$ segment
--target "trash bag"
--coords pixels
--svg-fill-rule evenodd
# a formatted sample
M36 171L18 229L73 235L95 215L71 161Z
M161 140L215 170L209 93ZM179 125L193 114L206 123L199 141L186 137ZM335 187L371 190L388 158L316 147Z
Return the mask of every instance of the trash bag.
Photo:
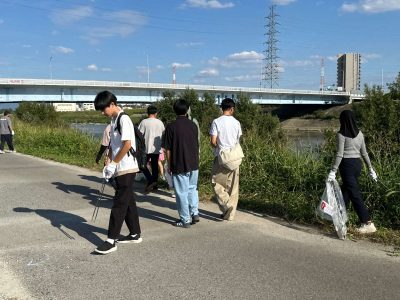
M316 214L323 219L328 220L333 222L336 231L340 239L346 239L347 229L346 223L348 220L348 218L344 201L342 193L339 185L337 181L333 180L333 181L326 181L326 187L322 196L319 204L316 210Z

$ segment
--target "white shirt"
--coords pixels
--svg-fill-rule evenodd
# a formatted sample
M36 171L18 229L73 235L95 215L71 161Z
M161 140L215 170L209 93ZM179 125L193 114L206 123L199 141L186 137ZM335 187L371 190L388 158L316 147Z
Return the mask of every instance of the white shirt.
M146 149L146 154L156 154L160 153L162 144L162 136L164 133L165 128L163 122L156 118L147 118L142 120L138 127L143 134L145 139Z
M136 151L136 146L134 129L132 121L128 115L124 115L120 117L120 122L121 136L116 128L116 120L118 119L118 115L115 119L114 118L111 120L110 143L112 151L112 159L114 159L122 147L122 141L131 141L131 145ZM129 173L134 173L139 171L138 165L136 160L131 153L128 152L118 164L117 163L116 176L123 175ZM121 110L118 114L122 113Z
M228 116L224 115L218 118L213 120L210 130L210 136L217 136L217 144L218 146L215 152L216 155L220 150L229 149L235 146L239 141L240 137L242 133L240 122L232 116Z

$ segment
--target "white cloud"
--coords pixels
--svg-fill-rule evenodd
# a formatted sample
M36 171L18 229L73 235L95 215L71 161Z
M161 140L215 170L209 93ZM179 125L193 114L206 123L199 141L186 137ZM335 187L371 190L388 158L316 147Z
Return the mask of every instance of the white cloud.
M340 10L344 12L349 12L349 13L353 12L374 13L380 13L384 12L400 10L400 0L361 0L357 2L345 3L341 6Z
M24 44L23 43L22 48L30 48L33 46L29 44Z
M96 64L91 64L87 66L87 70L92 71L98 71L98 68Z
M209 77L215 77L219 75L219 71L217 69L213 68L210 68L202 70L197 73L196 77L204 78Z
M189 63L179 63L173 62L171 66L174 67L174 65L177 69L182 68L180 69L185 68L190 68L193 66Z
M230 8L234 7L234 3L230 2L221 3L223 2L216 0L186 0L182 7L192 7L196 8L215 9L221 9Z
M147 23L147 18L141 14L135 11L129 10L124 10L122 11L117 11L109 13L105 13L100 17L105 20L106 25L104 26L87 28L83 39L87 40L91 43L95 44L101 39L113 37L118 36L122 37L126 37L132 34L139 28Z
M272 0L272 4L278 5L282 5L282 6L291 4L292 3L298 1L296 0Z
M363 63L367 63L371 60L377 59L381 58L381 55L374 53L364 53L366 54L361 54L361 62Z
M0 19L0 25L4 23L5 21L2 19Z
M212 57L212 58L208 60L208 64L212 66L220 66L226 68L233 68L237 67L244 68L248 67L251 65L260 64L262 60L264 57L264 55L255 51L242 51L242 52L230 54L226 58L222 59L221 59L217 57Z
M293 67L302 67L313 66L315 63L313 61L309 60L293 60L295 61L290 61L286 62L286 66Z
M57 53L66 54L74 53L75 51L73 49L61 46L52 46L51 49L53 53Z
M254 51L245 51L238 53L234 53L228 56L227 59L231 61L236 61L255 62L259 62L263 57L263 55Z
M180 43L177 43L176 46L180 48L188 48L201 46L205 43L201 42L184 42Z
M368 59L376 59L381 58L381 55L380 54L372 53L365 53L367 54L362 54L361 57L364 57Z
M88 17L92 16L93 12L92 8L89 6L78 6L73 8L62 10L54 10L50 16L51 20L56 24L61 25L66 25L75 23L80 20Z
M101 71L104 72L111 72L111 68L101 68Z
M338 58L337 55L335 56L329 56L328 55L327 60L332 61L337 61Z

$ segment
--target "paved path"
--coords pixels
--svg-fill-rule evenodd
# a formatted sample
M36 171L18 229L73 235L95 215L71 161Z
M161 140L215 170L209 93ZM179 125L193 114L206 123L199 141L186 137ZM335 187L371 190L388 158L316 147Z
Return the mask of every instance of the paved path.
M177 216L173 199L162 193L146 195L138 194L138 199L144 243L119 245L117 252L104 256L92 254L93 248L105 238L109 215L110 197L103 204L96 223L90 222L100 183L99 173L18 154L3 154L0 158L0 299L354 299L400 299L400 258L387 255L390 248L366 242L340 241L334 236L327 236L317 232L239 211L236 220L231 222L217 220L218 212L215 204L201 204L201 222L189 229L174 228L170 224ZM111 195L111 189L107 187L106 192ZM123 234L127 233L124 225Z

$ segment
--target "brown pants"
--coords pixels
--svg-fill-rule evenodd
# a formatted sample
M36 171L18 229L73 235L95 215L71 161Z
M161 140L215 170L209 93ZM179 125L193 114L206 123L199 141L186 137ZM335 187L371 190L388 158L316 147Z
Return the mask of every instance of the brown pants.
M212 184L216 198L218 204L221 211L224 212L226 211L228 207L234 207L230 215L230 220L232 220L235 214L239 196L239 166L236 170L232 171L229 170L220 166L216 157L213 162L212 171Z

